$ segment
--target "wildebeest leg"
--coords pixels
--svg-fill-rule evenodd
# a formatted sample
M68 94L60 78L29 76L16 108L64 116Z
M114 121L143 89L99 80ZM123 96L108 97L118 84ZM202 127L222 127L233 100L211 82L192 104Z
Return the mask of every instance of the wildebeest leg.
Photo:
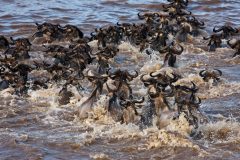
M99 86L96 86L94 90L92 92L89 98L84 102L82 104L80 107L79 112L79 117L80 119L84 119L88 117L88 113L92 110L93 104L96 99L96 95L99 88Z
M21 86L23 87L20 87L15 90L15 94L19 96L28 96L27 92L28 94L28 90L29 88L25 86Z
M90 95L90 96L84 103L83 101L83 105L91 101L91 100L95 100L97 95L97 92L99 88L99 86L96 86L95 88Z
M182 104L177 104L178 114L179 116L181 114L183 106Z
M174 65L176 61L176 56L171 54L169 58L168 59L168 64L170 67L174 67Z
M110 115L113 119L114 121L119 122L120 120L121 124L124 120L123 117L123 112L120 105L118 104L118 100L116 95L114 95L110 98L108 107L107 109L110 114Z
M193 125L195 129L198 128L200 120L200 119L199 115L200 117L199 113L195 113L197 112L196 109L194 109L190 107L189 108L189 113L191 117L191 119L189 123L191 124L189 125Z
M195 30L191 30L193 31L191 32L193 37L197 37L200 33L199 33L198 29L193 29Z
M149 103L151 104L149 105L147 105L143 107L143 111L141 112L143 112L141 116L140 123L140 129L142 129L146 127L146 126L150 126L154 124L152 124L153 122L153 118L156 113L155 114L154 107L155 109L154 104Z
M163 101L165 105L166 105L169 110L169 111L173 110L170 106L166 98L167 97L163 97Z
M209 47L209 52L214 52L216 49L216 43L213 41L211 39L208 45Z

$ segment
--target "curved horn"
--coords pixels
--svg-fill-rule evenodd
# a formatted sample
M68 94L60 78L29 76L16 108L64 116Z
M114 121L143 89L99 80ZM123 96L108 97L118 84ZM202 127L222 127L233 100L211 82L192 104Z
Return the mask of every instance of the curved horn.
M191 82L193 86L191 88L192 91L195 92L198 90L195 83L191 81Z
M109 72L111 69L107 72L109 73L109 77L112 78L114 78L120 74L122 74L122 71L119 69L114 72L113 73Z
M97 35L94 35L94 32L92 32L89 34L93 37Z
M200 26L204 26L206 24L202 21L197 20L197 21Z
M91 78L98 78L96 76L90 75L89 76L90 69L87 71L87 75L84 77Z
M117 22L117 26L123 26L118 22Z
M199 74L201 77L205 77L205 76L204 72L207 70L201 70L199 73Z
M103 75L102 75L99 77L97 78L101 79L105 79L106 80L109 76L105 74Z
M102 53L104 51L99 51L95 53L90 52L92 53L89 54L93 55L97 55Z
M159 73L154 76L153 73L155 72L151 72L150 75L152 77L157 77L161 76L159 77L163 76L162 73Z
M213 69L219 73L219 76L222 76L222 71L218 69Z
M201 98L197 97L198 101L196 103L196 97L193 95L192 94L191 101L194 103L192 104L199 105L201 104Z
M174 95L175 90L176 90L174 86L172 84L168 85L170 86L170 91L167 92L165 89L161 91L162 95L166 97L173 97Z
M62 29L65 29L69 28L70 30L70 26L69 25L61 26L58 24L57 26Z
M39 31L35 33L31 36L34 37L43 37L44 32L40 31Z
M196 17L191 15L192 16L187 16L188 21L195 22L196 21Z
M192 92L192 94L196 92L198 90L194 82L191 81L191 82L193 86L190 88L186 86L184 86L176 85L175 88L178 89L183 90L187 92Z
M143 96L140 100L133 100L132 104L133 103L143 103L145 99Z
M138 77L138 73L135 69L135 74L131 75L128 71L127 74L128 76L132 78L134 78Z
M129 105L129 101L121 100L120 103L121 106L125 106Z
M11 70L13 70L17 69L17 67L21 64L16 63L18 64L15 64L15 66L11 66Z
M157 17L160 17L160 15L161 14L157 13L152 14Z
M170 83L172 83L176 82L179 78L180 76L176 74L172 73L173 77L174 78L169 77L171 78Z
M179 43L178 45L179 45L181 49L179 50L178 51L175 47L174 50L174 54L180 55L183 51L184 50L183 45L182 47Z
M235 33L238 33L238 29L236 28L232 28L234 27L229 26L229 30Z
M201 98L197 97L198 99L198 103L196 104L201 104Z
M230 43L231 40L228 40L227 43L232 49L236 49L235 48L237 44L237 42L236 42L233 44Z
M141 21L142 20L145 18L142 14L141 16L139 11L138 16L138 17Z
M100 53L102 54L102 55L107 57L108 58L112 58L117 54L114 52L112 53L111 51L105 52L104 51Z
M192 12L190 10L187 15L192 15Z
M152 82L156 79L153 78L150 78L146 80L145 81L144 76L148 75L147 74L141 75L140 80L144 83L152 84L150 83Z
M213 29L213 32L216 32L214 33L219 32L224 29L222 28L224 27L222 27L218 29L216 29L216 25Z
M211 36L207 37L203 37L204 40L208 40L211 39Z
M148 74L143 74L144 75L141 75L140 79L142 82L146 82L148 81L143 79L145 78L142 78Z

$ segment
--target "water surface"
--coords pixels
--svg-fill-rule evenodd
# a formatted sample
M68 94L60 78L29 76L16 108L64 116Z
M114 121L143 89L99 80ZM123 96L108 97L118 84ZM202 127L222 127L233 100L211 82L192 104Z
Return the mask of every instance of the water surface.
M74 114L74 109L80 103L75 103L65 106L59 106L57 102L57 94L62 86L54 85L47 90L33 91L27 99L10 95L6 92L1 92L0 97L0 159L44 159L48 160L57 159L148 159L240 159L240 104L239 100L240 96L240 62L239 57L232 59L233 50L226 48L222 48L213 53L202 50L207 43L203 43L197 47L184 43L185 51L178 60L178 69L186 78L195 80L201 87L198 95L204 100L201 109L212 121L198 128L203 134L202 138L198 140L191 138L188 133L189 129L184 118L180 118L179 122L170 121L168 127L161 130L154 126L141 132L136 125L128 125L112 122L104 112L101 107L106 97L101 97L94 113L95 119L88 119L82 123ZM136 14L140 11L159 11L164 0L74 0L70 1L56 0L45 1L35 0L0 0L0 34L5 36L24 37L30 37L36 29L35 23L47 22L76 25L87 34L97 28L120 22L139 22ZM236 27L240 27L240 0L192 0L188 8L195 15L206 23L206 30L210 33L213 27L225 24L231 24ZM118 67L128 66L129 68L135 66L139 71L141 67L157 63L157 60L151 60L144 53L139 53L137 49L127 43L123 43L120 48L133 54L124 54L120 57L116 57ZM216 86L202 82L198 75L198 71L207 68L220 68L223 72L222 82ZM139 78L132 86L136 88L141 88ZM31 56L38 56L36 52L31 52ZM122 65L122 62L126 59L130 60ZM89 93L83 93L83 97Z

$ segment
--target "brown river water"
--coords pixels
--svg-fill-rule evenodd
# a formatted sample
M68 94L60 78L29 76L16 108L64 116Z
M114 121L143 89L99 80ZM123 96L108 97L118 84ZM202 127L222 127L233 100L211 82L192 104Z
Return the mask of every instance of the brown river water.
M0 160L35 160L42 159L47 160L84 159L134 159L138 160L149 159L217 159L229 159L233 160L240 159L240 57L231 58L234 50L226 47L218 49L214 52L206 52L206 42L199 38L194 38L191 43L184 43L184 52L177 60L177 70L188 80L194 81L200 88L198 95L202 98L201 111L210 119L209 123L200 126L198 130L202 132L202 137L198 139L192 138L189 134L191 129L183 115L176 121L171 120L172 113L167 113L162 119L164 126L160 129L154 126L141 131L138 126L131 124L122 124L113 122L104 109L108 97L103 94L95 105L92 117L81 122L75 114L74 109L80 105L83 99L89 95L88 90L78 94L73 85L72 89L75 94L69 105L60 106L57 101L57 95L62 85L52 84L47 90L29 91L29 98L19 97L12 95L6 90L0 92ZM43 1L37 0L0 0L0 35L19 37L30 37L36 30L35 22L46 22L77 25L84 33L88 34L96 28L120 22L139 22L137 15L138 11L157 11L161 9L161 4L167 2L162 0L74 0L70 1L56 0ZM206 23L206 30L209 34L213 27L228 24L240 28L240 0L191 0L188 8L198 18ZM145 53L140 53L138 49L124 41L119 47L121 54L115 58L117 67L133 68L143 72L162 64L155 56L151 60ZM198 75L199 70L206 68L217 68L222 70L223 74L220 84L205 83ZM143 89L140 81L137 77L132 84L135 93L141 94ZM30 52L31 58L37 59L42 57L34 49Z

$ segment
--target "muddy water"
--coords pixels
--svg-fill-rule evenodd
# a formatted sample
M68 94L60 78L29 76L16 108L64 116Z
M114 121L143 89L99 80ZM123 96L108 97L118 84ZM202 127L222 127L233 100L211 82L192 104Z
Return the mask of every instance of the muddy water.
M74 109L79 106L80 101L88 95L87 91L77 94L73 85L72 90L76 93L71 104L64 106L59 106L57 102L57 94L62 85L51 84L48 90L29 91L30 98L22 98L9 94L10 90L2 91L0 95L0 159L44 159L48 160L57 159L235 159L240 159L240 73L240 57L232 58L233 50L226 48L222 48L212 53L205 51L206 42L196 38L192 44L183 44L185 49L183 54L178 59L178 71L184 75L185 79L194 81L200 87L199 95L203 100L201 109L210 120L208 124L200 126L199 131L203 135L198 139L193 139L189 135L191 129L183 117L176 121L171 120L172 113L167 113L161 122L168 124L160 130L155 126L140 131L138 127L132 124L126 125L113 122L102 107L106 104L108 97L103 95L99 99L93 112L92 117L81 122L75 114ZM160 4L166 1L140 0L98 0L94 1L74 0L70 2L60 0L54 1L0 0L0 34L7 36L31 36L35 29L34 23L46 21L63 24L75 24L86 33L90 33L94 28L119 22L138 22L136 14L140 11L157 10L161 9ZM206 31L211 31L213 26L228 23L240 28L240 2L236 0L195 0L190 3L189 8L195 15L206 22ZM143 53L139 53L137 49L126 42L120 45L121 54L115 58L117 68L127 66L143 71L147 70L160 61L155 58L151 59ZM220 84L204 83L198 75L199 70L206 68L218 68L224 72ZM141 94L142 86L138 78L131 84L137 94ZM37 58L39 54L32 51L31 56Z

